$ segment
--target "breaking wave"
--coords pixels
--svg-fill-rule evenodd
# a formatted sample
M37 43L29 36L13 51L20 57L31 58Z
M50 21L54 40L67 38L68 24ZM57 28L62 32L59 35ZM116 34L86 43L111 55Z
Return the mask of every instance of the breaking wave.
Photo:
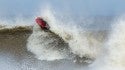
M101 34L101 32L97 31L96 31L92 33L92 31L86 31L83 26L80 26L79 23L77 22L72 20L70 16L70 20L64 20L66 21L62 20L67 17L63 16L65 17L61 16L61 18L54 10L49 7L42 11L41 17L42 15L43 19L47 21L50 27L50 31L46 32L41 29L38 25L34 25L33 32L30 37L29 37L27 46L29 51L33 52L36 56L38 59L43 60L50 60L67 59L76 59L87 63L91 61L92 59L92 61L98 56L101 49L102 43L105 35L104 35L106 31L102 31L102 35L99 38L99 35L97 34ZM86 59L88 61L83 61ZM98 35L98 37L96 37L97 35ZM77 23L78 23L79 24L75 24Z
M125 42L125 23L124 25L125 20L124 17L113 19L116 21L112 22L109 23L111 23L112 29L107 31L106 30L96 31L87 30L76 21L75 21L72 19L64 21L63 18L67 18L64 16L58 16L58 12L57 14L53 9L48 8L43 11L42 12L41 17L42 15L43 19L47 21L50 27L50 31L46 32L40 29L41 28L37 25L35 25L33 29L33 33L31 35L28 40L28 45L27 43L28 50L34 53L38 59L43 60L50 60L50 61L62 59L74 59L79 62L91 63L91 60L93 63L89 65L89 69L92 70L124 70L125 63L124 58L125 58L124 54L125 54L124 50ZM87 23L83 23L84 26ZM95 60L94 62L92 61ZM76 24L77 23L79 24Z
M76 62L85 63L92 63L88 65L86 70L124 70L125 68L125 47L124 49L125 43L125 17L119 17L113 20L115 21L111 22L108 23L111 23L111 30L94 30L90 29L87 30L85 26L88 26L85 24L89 24L94 26L94 23L98 24L99 23L103 23L103 21L105 21L107 23L106 21L108 20L105 20L97 22L93 22L93 20L87 20L86 22L86 19L80 21L83 21L83 23L77 21L73 21L75 20L71 18L73 17L60 16L58 12L56 12L52 9L48 7L49 8L47 8L40 13L42 13L41 15L48 23L50 27L50 31L45 31L40 28L37 24L32 25L28 25L25 23L29 23L33 24L33 20L32 22L28 20L23 20L20 18L19 20L9 21L0 20L0 33L4 35L6 33L11 35L15 33L21 32L31 33L32 33L28 39L27 42L27 47L28 51L32 52L39 60L53 61L56 60L64 59L68 60L72 60ZM10 23L14 23L14 25L7 25Z

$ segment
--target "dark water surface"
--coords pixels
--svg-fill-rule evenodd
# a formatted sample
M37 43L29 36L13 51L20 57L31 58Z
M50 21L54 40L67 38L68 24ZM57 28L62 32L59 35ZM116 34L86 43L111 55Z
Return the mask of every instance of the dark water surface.
M75 70L79 69L80 70L84 69L84 65L80 65L76 64L69 60L52 61L48 62L49 61L41 61L37 59L36 59L34 55L28 51L27 50L26 46L27 40L30 35L32 32L32 26L31 28L15 27L17 28L8 29L4 29L0 30L0 70L65 70L63 69L68 70Z

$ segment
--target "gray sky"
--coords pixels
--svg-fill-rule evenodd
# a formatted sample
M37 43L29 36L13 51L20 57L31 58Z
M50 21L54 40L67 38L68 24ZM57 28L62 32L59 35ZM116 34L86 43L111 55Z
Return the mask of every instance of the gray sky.
M67 12L71 12L73 14L80 15L84 15L97 16L97 15L101 16L101 15L105 16L120 15L124 14L125 10L125 0L0 0L0 16L15 15L23 14L24 15L32 15L40 10L40 7L43 6L48 3L52 5L52 7L56 9L57 11L61 11L66 13Z

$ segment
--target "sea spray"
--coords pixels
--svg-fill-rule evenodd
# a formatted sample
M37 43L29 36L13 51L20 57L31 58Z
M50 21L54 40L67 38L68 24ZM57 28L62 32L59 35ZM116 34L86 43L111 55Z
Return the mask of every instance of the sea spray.
M23 16L15 16L17 17L7 18L0 18L0 25L4 25L13 26L25 26L26 24L26 26L34 24L33 23L33 21L34 17L32 16L27 17Z
M70 58L72 57L69 57L69 54L73 54L79 57L84 59L84 57L90 59L95 59L100 51L101 47L100 48L101 43L92 36L85 34L87 33L84 29L84 28L79 26L79 25L76 24L77 22L70 20L69 21L61 20L61 18L57 16L59 14L53 11L53 9L47 8L46 8L42 13L41 15L44 20L47 21L47 22L50 27L50 31L54 32L53 33L53 34L51 33L42 31L40 28L36 28L36 26L34 26L33 32L31 36L29 37L28 42L28 50L29 50L35 54L39 59L44 60L49 60L62 59L67 57L67 55L69 59ZM60 52L60 50L56 48L60 46L66 49L62 52L66 52L64 53ZM64 41L60 41L59 38L63 40ZM59 44L59 42L62 42L62 44ZM66 47L70 48L69 49L65 48L66 45ZM58 37L55 36L60 36ZM67 45L64 44L66 43ZM69 52L66 51L68 50ZM64 16L63 18L65 18ZM52 47L56 47L54 48ZM52 44L49 44L50 43Z
M116 19L118 20L116 21L115 22L112 26L112 32L111 30L109 38L104 47L103 50L101 57L94 62L91 67L92 67L91 70L125 70L125 18L124 16Z
M80 57L85 57L91 58L93 59L94 57L95 59L98 54L100 49L100 45L98 41L96 39L90 38L87 37L86 32L84 28L84 27L79 26L79 23L73 20L70 20L66 22L64 19L63 21L59 19L60 18L55 15L58 15L54 12L56 11L54 11L49 8L50 9L46 9L43 13L43 16L47 22L48 21L50 22L48 23L50 26L50 30L61 37L64 41L68 43L70 48L72 52L73 53L79 56ZM64 16L63 18L65 18Z

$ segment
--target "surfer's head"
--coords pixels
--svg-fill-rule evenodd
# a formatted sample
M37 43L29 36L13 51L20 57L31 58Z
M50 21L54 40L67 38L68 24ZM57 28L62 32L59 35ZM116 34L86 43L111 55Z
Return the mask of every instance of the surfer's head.
M38 25L43 29L47 29L47 25L46 21L44 21L42 17L37 17L35 20Z

